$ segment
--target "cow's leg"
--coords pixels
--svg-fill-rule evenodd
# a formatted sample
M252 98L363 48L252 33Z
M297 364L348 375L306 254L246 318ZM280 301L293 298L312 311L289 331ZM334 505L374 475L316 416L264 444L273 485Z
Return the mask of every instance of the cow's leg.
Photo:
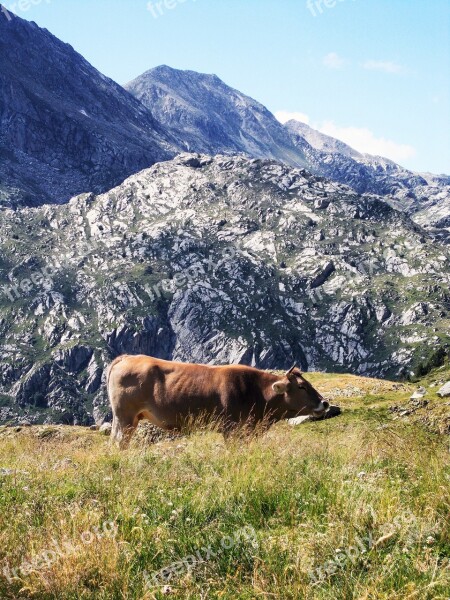
M119 446L120 451L128 448L132 436L137 427L139 421L138 417L130 418L131 417L122 418L115 414L113 418L111 437L111 441Z

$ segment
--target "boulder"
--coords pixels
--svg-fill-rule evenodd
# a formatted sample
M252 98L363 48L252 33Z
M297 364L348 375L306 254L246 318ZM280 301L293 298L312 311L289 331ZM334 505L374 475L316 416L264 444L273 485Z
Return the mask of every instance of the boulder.
M102 424L99 429L99 432L106 436L112 435L111 434L112 428L112 424L107 422L106 422Z
M450 381L446 383L437 391L438 396L443 397L441 398L450 396Z
M426 389L425 388L421 386L410 396L410 400L420 399L424 397L427 393Z

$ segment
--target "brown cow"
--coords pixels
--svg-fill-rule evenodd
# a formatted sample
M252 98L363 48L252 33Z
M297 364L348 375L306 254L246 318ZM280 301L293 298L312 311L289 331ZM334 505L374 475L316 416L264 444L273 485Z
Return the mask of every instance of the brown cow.
M304 377L298 368L293 367L282 377L244 365L210 366L166 361L142 355L125 355L117 358L110 365L107 375L108 393L113 414L112 440L125 449L140 420L145 419L163 429L180 429L189 418L201 415L213 418L220 417L224 424L224 433L239 425L248 424L253 426L265 419L270 423L302 415L322 416L329 405Z

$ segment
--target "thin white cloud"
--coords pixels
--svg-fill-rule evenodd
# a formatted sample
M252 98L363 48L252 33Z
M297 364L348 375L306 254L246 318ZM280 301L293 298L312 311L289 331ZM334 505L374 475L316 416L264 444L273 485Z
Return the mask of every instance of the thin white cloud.
M291 120L295 120L304 123L309 124L309 116L303 113L299 112L277 111L275 114L276 119L283 124Z
M404 67L397 63L390 61L368 60L362 64L363 68L367 70L373 70L391 74L399 74L405 72Z
M366 128L348 127L341 127L330 121L326 121L318 128L320 132L338 139L346 143L361 153L365 153L388 158L396 162L401 162L409 159L416 154L416 150L412 145L402 144L381 137L379 138L370 130Z
M328 54L323 58L323 64L327 67L331 69L340 69L344 66L345 62L345 60L336 53L332 52Z

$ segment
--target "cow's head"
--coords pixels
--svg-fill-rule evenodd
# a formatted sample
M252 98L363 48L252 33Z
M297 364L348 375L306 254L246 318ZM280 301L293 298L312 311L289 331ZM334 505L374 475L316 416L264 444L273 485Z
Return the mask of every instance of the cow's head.
M278 411L284 412L284 418L289 418L304 415L322 416L330 405L321 395L303 376L300 370L294 365L281 379L272 384L272 388L279 398L278 407Z

